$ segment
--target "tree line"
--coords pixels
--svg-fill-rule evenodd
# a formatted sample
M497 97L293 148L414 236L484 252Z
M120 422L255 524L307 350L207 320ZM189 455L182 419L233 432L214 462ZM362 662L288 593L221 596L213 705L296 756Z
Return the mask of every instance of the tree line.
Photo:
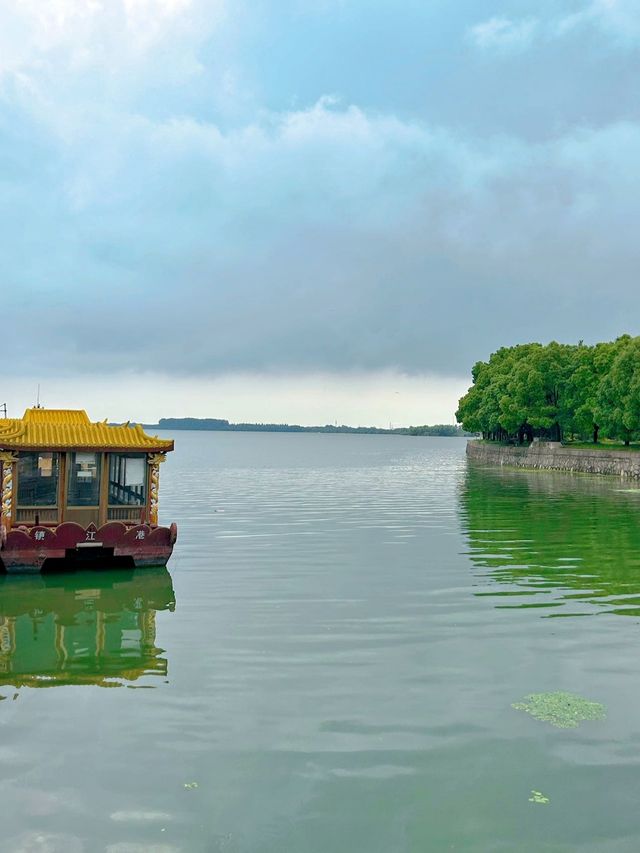
M439 436L454 437L466 435L463 428L453 424L442 424L389 428L367 427L355 427L344 425L304 426L293 424L255 423L232 423L225 419L207 418L181 417L183 418L161 418L157 424L143 424L145 429L178 430L191 430L257 432L303 432L326 433L391 434L418 436Z
M567 439L598 442L601 437L621 441L626 445L640 435L640 337L625 335L610 342L570 345L553 342L546 345L533 343L501 348L486 361L477 362L472 370L473 384L459 402L456 418L466 431L482 434L483 438L498 441L531 441L535 437L558 441Z

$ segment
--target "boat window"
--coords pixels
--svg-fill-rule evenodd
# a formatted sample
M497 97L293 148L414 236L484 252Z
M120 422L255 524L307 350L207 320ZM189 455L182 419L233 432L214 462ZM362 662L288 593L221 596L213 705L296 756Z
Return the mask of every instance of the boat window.
M126 505L143 506L146 501L146 488L147 466L146 454L110 454L109 461L109 505Z
M70 454L69 478L67 500L67 505L71 507L82 506L98 506L100 498L100 468L101 454L93 452L76 452Z
M59 463L59 454L50 452L20 452L18 460L18 488L17 501L19 506L31 507L57 506Z

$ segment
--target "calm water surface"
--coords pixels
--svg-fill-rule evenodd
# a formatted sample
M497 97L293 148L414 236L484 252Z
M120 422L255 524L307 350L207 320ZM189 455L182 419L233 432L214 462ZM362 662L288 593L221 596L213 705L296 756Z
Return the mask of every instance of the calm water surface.
M468 468L462 440L379 436L177 433L176 450L162 470L161 515L179 526L179 541L168 571L85 573L67 577L0 579L0 850L56 853L214 851L233 853L389 853L409 851L636 851L640 850L640 494L618 480ZM607 720L586 722L576 729L554 728L510 707L527 693L566 690L607 705ZM551 800L545 805L528 802L534 789Z

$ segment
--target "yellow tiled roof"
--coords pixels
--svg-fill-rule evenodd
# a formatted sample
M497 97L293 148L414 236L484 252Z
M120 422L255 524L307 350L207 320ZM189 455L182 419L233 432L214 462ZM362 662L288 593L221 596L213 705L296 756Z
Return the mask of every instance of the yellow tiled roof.
M172 451L174 446L173 441L147 435L140 425L127 425L111 426L106 422L92 423L84 410L59 410L36 408L27 409L22 419L0 419L0 449L63 450L83 449L164 452Z

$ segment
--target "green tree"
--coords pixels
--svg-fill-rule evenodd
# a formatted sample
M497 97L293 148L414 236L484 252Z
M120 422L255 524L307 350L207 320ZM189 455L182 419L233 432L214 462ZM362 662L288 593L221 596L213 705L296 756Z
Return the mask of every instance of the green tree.
M510 435L518 435L519 440L535 431L555 440L561 440L565 425L563 421L563 402L568 378L571 374L573 347L553 342L546 346L536 343L511 347L509 359L505 359L504 364L507 368L507 375L501 386L503 392L499 401L500 409L499 422Z
M575 346L552 342L546 345L534 343L502 348L492 354L487 362L478 362L473 369L473 385L460 401L456 417L468 431L478 432L491 439L532 439L534 434L560 441L566 435L598 440L601 429L606 436L621 437L628 443L635 432L640 431L640 368L636 370L636 364L640 364L638 340L625 336L615 341L588 347L582 342Z
M585 346L582 342L574 348L571 374L568 378L562 405L562 418L568 430L586 440L598 442L602 424L605 419L605 413L600 406L599 399L600 386L610 369L616 350L616 342L599 343L594 346Z
M456 417L457 421L462 424L464 429L470 432L481 432L484 437L488 437L493 430L498 428L498 415L497 402L493 408L493 396L491 392L491 369L489 364L480 361L475 364L472 370L473 384L467 393L460 399Z
M613 345L613 356L609 370L603 376L598 389L597 402L597 414L603 422L606 433L610 438L622 439L627 446L640 429L640 338L630 338L626 336L617 340Z

